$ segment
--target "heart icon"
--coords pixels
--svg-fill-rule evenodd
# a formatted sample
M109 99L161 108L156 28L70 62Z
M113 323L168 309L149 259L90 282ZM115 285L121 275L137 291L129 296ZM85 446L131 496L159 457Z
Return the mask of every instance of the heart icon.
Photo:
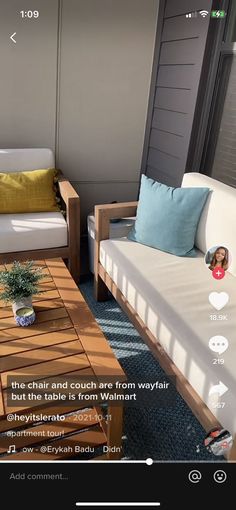
M225 292L219 292L221 293L215 292L213 292L209 294L209 301L212 306L217 310L219 311L220 310L228 303L229 299L229 295Z

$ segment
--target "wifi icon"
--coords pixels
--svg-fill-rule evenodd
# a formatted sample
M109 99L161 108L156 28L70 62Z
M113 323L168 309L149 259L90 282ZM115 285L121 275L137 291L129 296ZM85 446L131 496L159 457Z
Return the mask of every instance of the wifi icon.
M200 13L200 14L204 19L209 13L209 11L205 10L201 10Z

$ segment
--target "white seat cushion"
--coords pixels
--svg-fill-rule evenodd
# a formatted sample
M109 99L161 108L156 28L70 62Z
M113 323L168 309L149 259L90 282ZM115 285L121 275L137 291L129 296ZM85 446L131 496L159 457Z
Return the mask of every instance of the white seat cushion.
M197 258L178 257L122 238L102 241L100 247L100 262L147 327L159 341L167 353L220 422L232 432L236 433L236 372L235 368L236 350L236 317L235 313L236 305L236 278L227 272L224 280L218 281L213 278L211 272L205 264L203 255L200 251ZM214 291L228 293L230 297L228 305L219 313L228 315L228 320L211 320L209 315L217 313L208 301L209 293ZM218 357L208 346L209 339L216 335L225 336L229 342L229 347L220 358L224 358L224 365L213 364L213 359ZM221 380L229 389L221 398L217 395L208 395L213 385L218 385ZM226 402L223 409L215 409L218 400Z
M60 212L47 212L43 213L11 214L0 214L0 253L4 253L39 249L43 249L66 246L68 245L67 236L67 224L63 216Z

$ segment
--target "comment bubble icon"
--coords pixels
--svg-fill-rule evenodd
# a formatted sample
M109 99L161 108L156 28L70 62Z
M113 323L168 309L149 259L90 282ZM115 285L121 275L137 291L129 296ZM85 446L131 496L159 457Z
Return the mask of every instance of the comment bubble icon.
M227 350L229 344L227 338L223 337L225 336L216 335L216 336L210 338L209 343L209 347L212 351L221 355L222 354Z

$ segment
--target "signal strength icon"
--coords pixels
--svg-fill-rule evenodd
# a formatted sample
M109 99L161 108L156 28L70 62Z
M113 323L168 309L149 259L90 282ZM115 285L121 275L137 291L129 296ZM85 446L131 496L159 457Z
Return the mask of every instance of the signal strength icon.
M186 16L185 14L186 18L196 18L197 16L197 11L189 13L187 13Z
M202 11L201 9L200 14L204 19L209 13L209 11L203 10Z

